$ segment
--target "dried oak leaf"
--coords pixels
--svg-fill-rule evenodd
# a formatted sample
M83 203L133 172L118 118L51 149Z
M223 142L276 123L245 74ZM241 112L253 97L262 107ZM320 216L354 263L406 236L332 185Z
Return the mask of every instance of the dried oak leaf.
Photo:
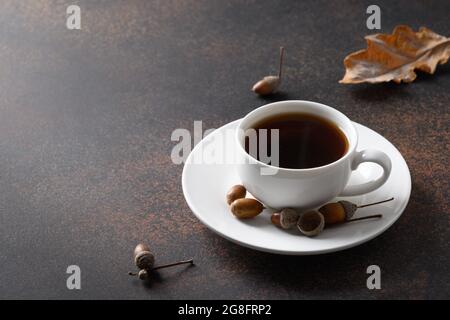
M367 49L358 51L347 56L344 60L346 71L344 78L338 82L347 84L367 82L372 83L387 82L392 80L399 84L402 81L408 83L414 81L416 77L415 69L433 74L438 63L443 64L447 62L450 56L450 38L439 35L424 27L421 27L418 32L414 32L410 27L404 25L400 25L394 28L393 34L377 34L366 36L367 45Z

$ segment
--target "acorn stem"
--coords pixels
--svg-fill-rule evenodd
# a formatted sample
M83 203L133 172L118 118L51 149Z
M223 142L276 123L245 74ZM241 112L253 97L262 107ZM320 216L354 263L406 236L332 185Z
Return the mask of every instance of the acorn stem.
M356 218L344 221L347 222L351 222L363 220L375 218L381 218L382 216L382 214L375 214L377 215L373 215L362 217Z
M173 263L162 265L152 268L152 270L156 270L169 267L175 266L183 264L188 264L186 263L193 264L193 259L189 259L189 260L180 261L175 263Z
M282 69L284 57L284 47L280 47L279 64L279 70L278 77L280 81L281 79L282 73Z
M179 261L179 262L162 265L155 267L150 269L150 271L152 271L164 268L175 266L183 264L188 264L186 263L194 264L193 261L193 259L188 259L190 260ZM128 275L133 276L138 276L138 273L132 272L128 272Z
M383 203L388 202L394 200L394 197L392 197L392 198L376 202L362 205L357 206L357 208L361 208L374 205Z

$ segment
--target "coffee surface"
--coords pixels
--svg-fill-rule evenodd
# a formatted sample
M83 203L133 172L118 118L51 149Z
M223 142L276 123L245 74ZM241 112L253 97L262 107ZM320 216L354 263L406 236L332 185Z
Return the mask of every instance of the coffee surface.
M303 113L286 113L270 117L264 119L253 126L256 131L258 150L257 159L264 162L261 158L260 150L261 142L261 138L267 140L267 154L270 158L271 142L271 130L275 129L279 129L279 167L283 168L302 169L318 167L334 162L344 156L348 148L348 142L346 136L337 125L326 119L311 114ZM249 145L249 140L247 137L245 145L246 151L251 154ZM267 135L261 133L260 129L267 129Z

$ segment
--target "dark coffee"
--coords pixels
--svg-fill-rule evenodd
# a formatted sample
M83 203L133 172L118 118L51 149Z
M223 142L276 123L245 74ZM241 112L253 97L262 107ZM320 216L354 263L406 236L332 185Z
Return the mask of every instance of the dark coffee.
M333 162L344 156L348 148L348 142L344 133L340 130L336 124L326 119L311 114L303 113L286 113L266 118L252 126L256 131L258 151L257 159L261 161L259 149L261 145L260 139L267 139L267 150L268 156L270 156L271 144L271 135L270 130L275 129L279 129L279 167L285 168L300 169L312 168L322 166ZM249 150L249 138L246 138L245 145L246 152L254 156ZM267 129L267 135L261 134L260 129Z

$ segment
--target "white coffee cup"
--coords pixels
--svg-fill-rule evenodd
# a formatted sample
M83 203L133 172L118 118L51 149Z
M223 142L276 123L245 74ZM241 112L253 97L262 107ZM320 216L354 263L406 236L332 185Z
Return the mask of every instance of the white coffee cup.
M373 191L385 183L391 172L391 159L382 151L371 149L356 151L358 140L358 134L352 122L343 114L337 110L323 104L308 101L294 100L271 103L258 108L246 115L241 121L237 128L235 137L237 142L238 172L242 183L252 195L267 206L275 209L290 208L308 209L317 207L331 200L337 196L351 196L363 194ZM312 114L326 119L337 125L345 135L348 141L347 152L339 159L329 164L318 167L305 169L294 169L275 167L257 160L245 151L245 137L244 132L260 121L278 114L289 113L293 112ZM362 162L373 162L381 166L383 170L382 175L377 179L356 185L347 185L351 174Z

